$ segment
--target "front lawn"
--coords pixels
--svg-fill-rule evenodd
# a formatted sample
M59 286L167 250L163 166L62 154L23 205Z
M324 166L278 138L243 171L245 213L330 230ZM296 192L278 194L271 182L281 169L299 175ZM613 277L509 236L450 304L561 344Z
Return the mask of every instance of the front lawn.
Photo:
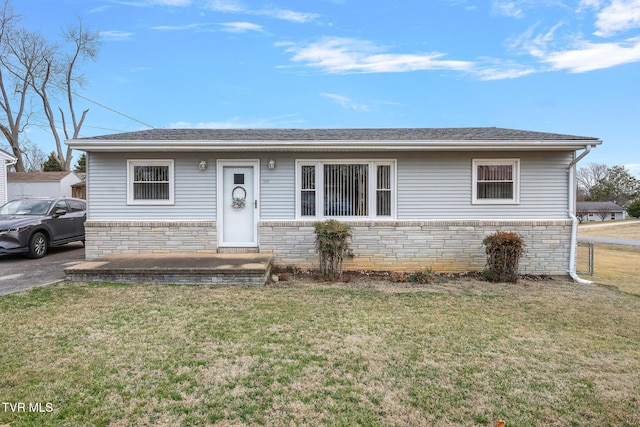
M640 298L607 287L559 281L523 281L514 285L491 284L462 278L432 285L391 284L373 280L363 283L327 284L299 281L257 288L178 286L138 286L61 284L0 298L0 401L0 424L19 426L70 426L331 425L481 425L494 426L500 417L510 426L640 425ZM25 411L13 411L23 402Z

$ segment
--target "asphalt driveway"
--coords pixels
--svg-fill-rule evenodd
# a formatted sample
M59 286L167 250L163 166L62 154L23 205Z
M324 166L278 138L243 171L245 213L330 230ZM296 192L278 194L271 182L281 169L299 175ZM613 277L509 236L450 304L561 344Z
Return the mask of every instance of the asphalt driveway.
M32 288L49 284L65 279L64 268L84 261L85 254L84 247L81 242L76 242L59 247L51 248L46 256L40 259L28 259L22 255L0 255L0 295L4 295L25 290Z

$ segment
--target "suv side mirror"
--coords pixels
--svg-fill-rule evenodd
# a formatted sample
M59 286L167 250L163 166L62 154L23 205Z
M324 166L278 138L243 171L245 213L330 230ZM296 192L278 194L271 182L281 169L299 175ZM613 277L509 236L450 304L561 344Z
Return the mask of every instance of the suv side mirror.
M67 210L63 208L56 208L53 213L53 216L56 217L56 218L64 215L67 214Z

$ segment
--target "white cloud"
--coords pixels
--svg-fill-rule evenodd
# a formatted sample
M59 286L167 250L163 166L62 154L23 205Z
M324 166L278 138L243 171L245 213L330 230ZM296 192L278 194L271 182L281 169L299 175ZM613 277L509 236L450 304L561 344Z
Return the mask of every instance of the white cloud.
M208 7L212 10L221 12L225 12L236 13L245 11L245 7L240 1L236 0L212 0L208 3Z
M608 37L618 33L632 29L640 28L640 0L612 0L610 4L599 11L595 25L598 30L593 34L603 37Z
M590 8L599 9L601 5L602 1L603 0L580 0L578 10L578 12L582 12L585 9Z
M510 49L521 51L529 55L536 57L543 57L549 49L548 46L553 43L556 32L563 24L559 23L554 26L548 31L542 34L534 35L537 26L535 24L522 34L507 44Z
M250 31L259 31L259 32L263 31L263 27L259 25L247 22L230 22L226 23L219 24L223 27L223 31L235 33L242 33Z
M518 78L533 74L539 71L535 68L514 63L506 63L502 64L498 64L480 67L479 67L472 72L481 80L489 81L490 80L501 80Z
M296 115L291 114L267 118L260 118L253 120L244 120L237 116L224 121L215 121L194 123L185 121L174 122L169 124L169 128L186 129L191 129L195 128L202 129L244 129L273 128L296 127L303 125L304 121L299 119L295 119Z
M636 62L640 62L640 37L635 37L622 42L614 43L593 43L584 41L574 49L547 53L542 61L551 65L553 69L565 69L575 73L579 73L608 68L624 64Z
M304 45L300 45L292 43L281 43L276 45L284 46L286 51L293 54L292 61L304 63L308 66L322 69L327 72L336 74L347 73L376 73L403 72L425 70L447 70L468 71L474 66L471 62L442 59L445 55L441 53L399 54L384 53L385 49L368 41L348 38L338 38L328 37L317 42Z
M100 31L100 34L103 40L114 41L122 41L129 40L133 36L133 32L125 32L113 30L111 31Z
M271 8L265 9L250 9L244 6L244 4L237 0L211 0L208 4L208 8L217 12L232 13L238 13L252 15L261 15L296 23L304 23L312 21L318 18L319 14L311 13L297 12L292 10Z
M137 0L139 1L131 0L128 1L117 1L116 3L124 5L139 7L158 6L162 6L183 7L190 6L193 2L193 0Z
M192 30L200 28L204 25L202 24L186 24L188 25L174 26L157 26L151 27L152 30L165 31L179 31Z
M340 105L343 109L348 110L355 111L359 111L363 112L370 111L370 107L364 104L360 104L355 102L351 99L347 97L342 95L322 92L321 94L322 96L330 99Z
M494 13L510 17L519 18L523 18L524 14L522 7L515 1L493 0L492 5L492 10Z
M151 3L155 5L166 6L175 6L182 7L189 6L192 2L192 0L151 0Z

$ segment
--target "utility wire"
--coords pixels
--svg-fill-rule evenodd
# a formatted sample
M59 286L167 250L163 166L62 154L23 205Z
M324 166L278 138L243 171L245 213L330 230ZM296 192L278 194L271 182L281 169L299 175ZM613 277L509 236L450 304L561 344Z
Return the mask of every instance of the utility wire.
M72 91L73 95L74 95L101 107L122 116L136 122L148 127L152 129L155 129L155 127L151 125L134 118L130 116L120 112L114 109L97 102L79 94Z

